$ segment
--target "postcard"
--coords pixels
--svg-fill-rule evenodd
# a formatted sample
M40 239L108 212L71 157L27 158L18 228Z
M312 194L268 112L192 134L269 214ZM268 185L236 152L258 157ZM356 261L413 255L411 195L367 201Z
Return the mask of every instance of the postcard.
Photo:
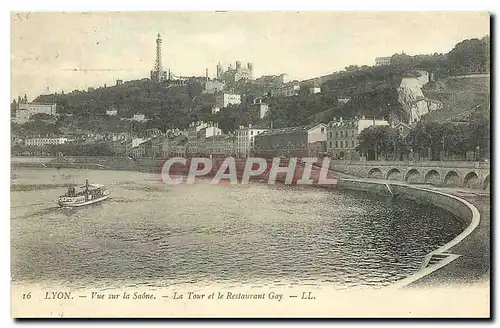
M11 12L10 236L11 254L11 317L18 318L489 318L491 258L490 145L490 12L218 12Z

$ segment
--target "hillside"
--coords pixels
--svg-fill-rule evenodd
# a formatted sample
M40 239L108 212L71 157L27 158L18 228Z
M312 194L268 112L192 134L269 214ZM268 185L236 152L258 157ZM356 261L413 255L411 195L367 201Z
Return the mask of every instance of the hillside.
M412 70L421 69L432 73L436 81L426 85L423 91L426 97L442 101L445 109L430 113L426 119L440 121L452 118L459 119L473 108L480 108L484 104L485 109L489 110L489 102L486 106L489 95L489 79L483 77L459 78L458 76L466 74L489 73L490 37L460 41L449 53L410 56L403 53L392 55L390 65L373 67L352 65L341 71L330 74L319 82L311 80L302 83L299 96L263 99L271 105L269 115L263 120L255 120L249 116L249 104L255 96L261 94L263 90L261 86L241 81L231 86L234 91L242 95L242 104L223 111L211 118L222 125L225 130L231 130L242 124L250 123L269 126L272 121L274 127L302 125L319 122L327 122L337 116L350 117L363 115L381 117L397 116L404 119L404 112L397 99L397 89L403 76ZM189 84L184 86L152 83L147 79L126 82L120 85L98 88L87 91L76 90L68 94L55 94L38 96L34 102L57 102L58 112L74 114L75 118L70 120L78 121L81 128L92 128L96 126L103 130L126 129L130 127L124 123L118 128L119 120L104 117L107 109L116 109L121 118L131 117L136 113L141 112L151 119L143 128L186 128L192 121L209 119L215 96L201 93L202 87L200 78L193 78ZM321 94L308 95L307 90L311 83L321 84ZM337 101L338 98L351 98L345 105ZM15 103L10 107L15 108Z
M465 119L474 112L478 111L484 115L489 117L490 113L490 75L471 75L469 76L462 76L450 77L431 82L424 86L423 91L424 95L429 98L438 100L443 103L443 109L429 113L425 117L426 121L442 122L459 121Z
M187 127L192 120L196 119L210 107L214 100L214 95L201 94L201 84L193 83L186 86L170 86L163 84L155 84L146 79L130 81L120 85L109 87L104 87L89 91L74 91L68 94L60 94L42 95L36 98L33 102L57 102L59 113L73 114L79 117L90 118L103 117L108 109L116 109L119 116L123 118L131 117L136 113L141 112L154 121L152 125L158 125L163 127Z

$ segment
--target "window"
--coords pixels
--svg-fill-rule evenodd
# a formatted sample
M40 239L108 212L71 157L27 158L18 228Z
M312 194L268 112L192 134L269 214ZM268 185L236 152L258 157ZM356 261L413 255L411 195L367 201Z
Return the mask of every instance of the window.
M340 148L343 148L344 146L344 145L343 141L340 141Z
M324 127L321 127L321 133L324 133Z
M338 137L339 136L338 131L336 131L335 136Z
M253 135L253 132L255 131L251 131L251 135Z
M343 131L340 131L340 136L343 137Z
M335 141L335 147L338 148L338 141Z
M332 148L332 141L329 142L329 147Z
M353 139L351 142L351 146L354 147L355 147L355 143Z

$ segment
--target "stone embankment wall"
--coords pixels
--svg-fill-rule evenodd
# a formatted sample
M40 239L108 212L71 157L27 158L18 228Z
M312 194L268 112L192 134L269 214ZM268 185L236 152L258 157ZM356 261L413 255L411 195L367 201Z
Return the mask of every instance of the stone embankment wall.
M340 189L354 190L371 192L376 194L385 195L389 197L402 197L420 202L424 202L441 208L449 212L462 221L464 225L468 225L471 223L472 215L470 208L460 200L443 193L425 188L397 183L388 181L387 183L382 182L366 181L354 179L339 179L337 186Z

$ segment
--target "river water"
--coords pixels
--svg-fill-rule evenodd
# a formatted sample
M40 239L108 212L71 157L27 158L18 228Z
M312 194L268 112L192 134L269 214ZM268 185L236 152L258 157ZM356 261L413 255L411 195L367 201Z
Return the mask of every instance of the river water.
M78 287L94 286L103 288L144 286L161 287L182 284L248 284L258 286L278 286L288 284L312 285L327 284L339 289L357 287L380 287L389 285L417 271L425 255L458 235L464 228L458 220L441 209L406 201L389 201L374 198L365 193L315 189L309 186L271 186L257 183L246 185L211 185L209 180L198 180L196 184L170 186L160 183L154 174L121 171L17 168L13 171L18 177L11 184L11 269L13 282L64 285ZM71 184L83 184L87 177L91 183L103 183L110 189L112 198L101 203L77 209L57 208L56 199Z

